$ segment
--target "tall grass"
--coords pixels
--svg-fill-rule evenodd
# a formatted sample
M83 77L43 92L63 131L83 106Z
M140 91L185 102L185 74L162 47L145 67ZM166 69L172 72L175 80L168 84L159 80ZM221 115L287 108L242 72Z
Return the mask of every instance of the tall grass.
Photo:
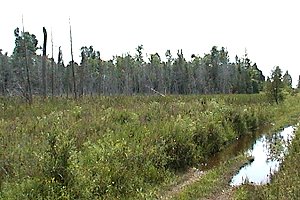
M195 96L169 96L165 97L147 96L126 97L126 96L84 98L77 101L60 98L42 101L37 99L30 106L17 99L0 99L0 199L130 199L137 198L141 199L155 197L157 188L173 179L176 173L197 165L225 147L239 136L249 134L259 126L270 121L271 106L265 102L264 97L259 95L231 95Z

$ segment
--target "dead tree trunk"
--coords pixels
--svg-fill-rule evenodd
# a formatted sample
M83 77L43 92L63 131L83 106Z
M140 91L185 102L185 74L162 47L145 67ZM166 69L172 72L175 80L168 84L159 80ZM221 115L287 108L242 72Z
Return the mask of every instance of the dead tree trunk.
M63 94L64 88L63 79L64 73L64 69L62 53L61 47L59 47L58 54L57 70L58 78L58 93L61 97Z
M79 87L78 85L79 93L79 97L82 97L84 94L84 69L86 66L86 60L84 52L82 52L81 55L82 59L81 64L79 67L79 71L78 69L79 75Z
M32 95L32 90L31 86L30 73L28 61L28 53L26 39L25 34L25 30L24 26L23 17L22 18L23 32L24 40L23 38L24 43L25 53L25 62L26 78L26 82L28 83L24 85L26 85L25 88L26 88L25 97L29 104L32 104L33 100Z
M75 71L74 64L73 53L72 42L72 38L71 25L70 20L69 18L70 32L70 37L71 53L71 66L72 70L73 86L74 98L77 99L77 93L76 82Z
M45 28L46 27L43 27L43 31L44 39L43 48L42 65L42 85L43 89L41 90L44 92L42 92L44 100L47 96L47 89L46 72L46 54L47 38L47 32Z
M52 50L51 48L52 52L51 65L51 93L53 99L54 96L54 65L53 50L53 41L52 30L51 33L51 40Z

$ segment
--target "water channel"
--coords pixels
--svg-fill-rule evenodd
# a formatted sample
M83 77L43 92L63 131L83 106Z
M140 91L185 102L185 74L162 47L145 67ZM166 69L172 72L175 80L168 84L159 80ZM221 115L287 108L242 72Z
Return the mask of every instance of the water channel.
M243 184L244 182L248 182L252 184L267 184L270 180L270 175L279 170L279 167L285 156L287 152L288 148L287 148L294 136L294 126L290 126L285 128L281 132L271 135L264 135L258 139L256 141L251 149L247 151L247 154L252 157L253 161L241 168L237 174L232 178L230 185L233 186L237 186Z
M287 147L293 138L295 130L295 126L288 126L281 131L277 133L272 134L268 134L269 127L266 127L259 130L254 134L248 135L237 139L237 141L228 146L222 151L216 154L207 161L200 169L204 171L212 168L217 166L221 163L233 157L238 155L243 152L247 154L251 159L252 162L250 162L241 168L237 174L233 177L230 183L231 186L237 186L242 184L247 181L253 184L264 184L270 182L270 175L279 170L279 166L287 152Z

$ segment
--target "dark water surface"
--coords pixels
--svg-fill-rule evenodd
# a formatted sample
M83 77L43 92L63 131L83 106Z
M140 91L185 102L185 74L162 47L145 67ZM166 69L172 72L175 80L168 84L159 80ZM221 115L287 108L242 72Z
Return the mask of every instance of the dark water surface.
M258 130L253 134L245 135L241 138L237 138L233 143L226 146L226 148L221 151L222 152L217 153L211 157L202 165L200 169L204 171L211 169L214 167L218 166L219 164L236 156L243 152L247 151L249 149L254 145L255 141L269 129L269 127L265 127Z

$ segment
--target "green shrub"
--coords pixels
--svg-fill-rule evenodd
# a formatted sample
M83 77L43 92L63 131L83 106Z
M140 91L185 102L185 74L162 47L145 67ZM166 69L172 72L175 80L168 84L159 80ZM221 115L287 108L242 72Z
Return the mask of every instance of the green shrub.
M169 96L165 98L156 96L143 96L127 97L123 96L83 98L76 101L60 98L42 101L36 100L29 106L17 100L11 102L0 98L1 109L5 111L0 113L0 199L141 199L155 197L155 190L174 178L176 173L197 165L215 153L221 150L238 137L252 130L269 119L269 112L259 95L219 95L195 96Z

